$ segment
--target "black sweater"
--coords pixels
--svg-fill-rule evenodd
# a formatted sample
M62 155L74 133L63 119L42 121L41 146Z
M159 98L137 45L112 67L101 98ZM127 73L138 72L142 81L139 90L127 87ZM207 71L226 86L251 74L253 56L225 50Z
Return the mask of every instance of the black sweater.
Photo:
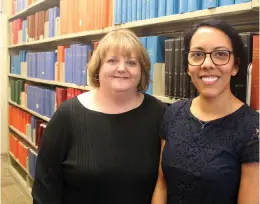
M137 108L121 114L107 114L90 110L84 107L76 97L63 103L56 112L48 124L42 139L37 159L35 180L32 192L34 204L76 204L80 203L89 204L150 204L158 173L158 167L160 152L160 142L159 129L161 120L165 110L165 106L160 101L149 95L145 94L143 103Z

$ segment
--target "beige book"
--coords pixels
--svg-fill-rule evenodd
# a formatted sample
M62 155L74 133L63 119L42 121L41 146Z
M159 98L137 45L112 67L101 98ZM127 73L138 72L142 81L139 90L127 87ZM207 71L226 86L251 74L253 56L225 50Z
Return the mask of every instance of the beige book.
M27 77L27 72L28 74L27 69L27 62L21 62L21 74L22 76Z
M44 37L45 39L48 38L49 27L49 23L47 20L44 25Z
M58 81L58 62L56 62L55 65L55 81Z
M56 21L55 26L55 36L59 36L60 34L60 17L58 17L54 20Z
M61 82L65 82L65 66L64 62L61 62L60 65L60 80Z
M153 92L152 94L156 96L162 96L162 92L163 88L162 86L163 81L162 76L163 63L157 63L155 64L154 65L153 79L152 83L153 87Z

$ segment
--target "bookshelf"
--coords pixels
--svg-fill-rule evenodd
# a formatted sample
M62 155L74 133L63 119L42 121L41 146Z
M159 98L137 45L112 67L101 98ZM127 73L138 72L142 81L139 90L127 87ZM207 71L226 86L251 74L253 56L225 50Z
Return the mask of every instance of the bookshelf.
M172 16L166 16L150 19L143 20L132 22L124 23L126 24L116 25L102 29L97 30L93 30L58 36L51 38L18 44L9 46L9 49L18 48L34 47L47 46L56 46L59 44L68 43L69 40L80 40L88 38L89 40L98 39L102 36L109 32L113 30L117 30L126 28L134 31L140 36L144 35L148 33L165 33L175 31L182 32L190 27L194 23L204 19L211 18L221 18L226 20L236 26L236 22L247 22L247 25L254 24L255 27L258 22L258 13L260 12L253 8L259 8L259 3L246 2L248 3L237 4L202 10L180 14L170 15ZM244 29L242 26L240 29Z
M83 90L87 90L85 91L91 90L91 87L89 86L80 86L73 84L63 82L47 80L40 79L28 77L25 77L20 75L12 74L8 74L9 77L20 79L24 79L24 80L33 82L43 84L45 84L59 86L73 88Z
M37 40L34 40L17 44L10 44L6 46L10 56L20 50L24 49L39 52L51 49L55 49L60 45L69 45L79 43L85 44L99 39L110 31L122 29L129 29L135 32L139 37L155 35L165 35L170 36L181 33L190 28L193 24L202 20L212 18L223 19L230 23L240 31L259 31L259 0L253 0L250 2L230 5L184 13L130 22L114 25L100 29L90 30L61 35L59 34L54 37ZM86 91L91 90L91 86L82 86L71 83L62 82L62 81L47 80L35 78L9 73L10 67L8 62L3 64L7 67L4 72L5 80L12 79L20 79L33 84L38 84L46 86L55 87L71 88ZM41 11L57 6L60 7L60 0L38 0L23 10L5 19L6 22L11 22L17 19L25 19L29 16ZM27 169L23 167L11 152L9 152L10 158L25 172L27 176L19 176L21 173L18 168L11 167L16 177L23 181L26 180L26 187L29 193L31 189L28 180L29 176L31 181L32 179ZM26 135L7 123L4 127L15 133L15 135L28 145L28 147L36 151L38 147L34 143L30 141ZM9 99L9 95L6 99L6 104L12 105L44 121L48 122L50 118L46 117L24 106L10 100ZM179 100L164 96L154 96L165 103L171 104ZM8 95L9 94L9 90L5 90ZM6 134L8 136L8 130Z
M28 16L44 9L46 9L60 5L58 0L38 0L30 5L25 9L21 11L20 11L13 15L8 18L9 21L12 21L18 18L24 18Z
M40 114L31 110L16 103L10 100L9 99L9 104L13 104L12 105L17 107L27 112L32 114L32 115L36 116L41 119L48 122L50 119L50 118L43 116Z
M15 128L13 126L9 125L9 128L13 131L20 137L27 142L30 146L31 147L35 150L39 149L38 148L34 143L30 141L26 135Z

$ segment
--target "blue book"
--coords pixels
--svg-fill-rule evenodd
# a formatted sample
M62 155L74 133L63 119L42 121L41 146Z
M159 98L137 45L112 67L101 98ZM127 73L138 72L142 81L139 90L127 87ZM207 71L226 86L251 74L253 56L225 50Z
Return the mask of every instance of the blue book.
M201 0L188 0L188 12L197 11L197 10L201 10L202 5L201 4Z
M52 117L55 112L56 97L56 91L51 89L50 91L51 95L50 93L51 97L51 101L50 99L51 103L51 110L50 108L51 113L50 117Z
M158 17L165 16L166 14L166 0L159 0L158 5Z
M179 13L184 13L188 11L188 1L190 0L180 0L179 5Z
M137 4L137 21L140 20L142 20L142 0L139 0Z
M68 49L70 48L65 48L64 53L64 66L65 78L65 82L69 83L68 82Z
M81 67L80 72L81 70L80 77L81 75L80 84L82 85L86 85L87 75L87 59L88 51L88 47L87 45L83 45L82 47L81 45Z
M73 54L72 45L69 49L68 54L68 69L69 83L73 83L74 76L73 69Z
M115 0L115 24L121 24L122 22L122 0Z
M76 78L75 76L76 81L75 81L77 85L81 85L81 78L80 80L81 74L81 69L82 65L80 64L82 64L81 59L81 46L83 45L76 45L75 48L75 56L76 54L75 61L75 68Z
M71 46L71 51L72 55L71 62L72 60L71 64L72 62L71 66L72 78L72 83L75 84L76 84L76 78L77 76L75 71L76 69L76 59L75 61L76 57L76 45L74 44L72 45Z
M50 52L45 52L45 66L46 64L45 69L45 73L44 71L45 79L48 80L49 80L50 76Z
M235 4L243 3L250 2L252 1L250 0L235 0Z
M41 63L42 67L41 65L41 75L43 79L46 79L45 72L45 70L47 66L45 58L47 58L45 56L45 52L42 52L41 55L42 62Z
M146 0L142 0L142 20L145 20L146 18Z
M48 10L49 24L48 27L49 25L48 36L50 39L52 36L52 9L51 8L49 9Z
M132 0L132 9L131 7L132 13L132 17L131 21L136 21L137 19L137 3L138 5L137 0ZM140 1L139 4L141 5Z
M235 0L219 0L219 6L222 6L231 5L235 3Z
M151 0L146 0L146 12L145 16L146 14L146 19L150 19L150 14L151 4Z
M57 29L55 29L56 25L56 18L59 17L60 17L60 8L58 7L54 7L53 10L54 17L53 20L53 29L52 33L53 31L53 36L56 36L55 30Z
M202 0L202 9L207 9L207 1L209 0Z
M158 0L150 0L150 18L157 18L158 16Z
M48 107L48 102L49 104L48 99L48 89L44 89L43 92L44 96L43 101L44 99L44 114L43 115L47 117L49 117L48 114L49 116Z
M141 43L146 50L147 48L147 37L141 37L139 38L141 42Z
M165 48L164 48L166 37L158 36L150 36L148 37L147 38L147 51L149 55L151 63L150 75L152 82L153 80L153 76L154 64L157 63L163 63L165 60ZM149 84L148 91L147 89L146 93L151 94L153 93L153 89L152 84Z
M122 0L122 14L121 12L122 18L122 22L120 23L126 23L128 19L128 2L130 2L130 0Z
M179 0L166 0L166 13L167 17L169 15L178 14L179 12Z
M206 8L214 8L218 7L218 0L207 0L207 3ZM201 0L204 1L206 0ZM202 1L202 3L203 3L203 2Z
M132 20L132 0L127 0L127 12L126 10L127 16L127 22L131 22Z
M55 80L55 64L57 60L57 53L54 51L52 51L50 55L50 64L51 62L50 67L50 80Z

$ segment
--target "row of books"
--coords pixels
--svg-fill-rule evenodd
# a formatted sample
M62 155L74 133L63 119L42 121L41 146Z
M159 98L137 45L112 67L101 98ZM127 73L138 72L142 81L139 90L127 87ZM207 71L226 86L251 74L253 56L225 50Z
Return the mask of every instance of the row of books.
M10 79L11 99L14 102L18 104L29 109L49 118L53 115L59 105L64 101L85 92L86 91L72 88L62 88L58 87L54 88L46 88L49 86L40 86L32 85L32 83L26 82L25 84L25 80L15 79Z
M248 2L250 0L147 0L113 0L94 0L96 1L88 0L60 0L60 8L58 7L51 8L47 10L38 12L33 15L28 16L26 20L21 19L17 19L11 22L10 21L11 39L10 44L15 44L48 38L60 35L85 31L90 30L100 29L111 26L114 18L114 24L121 24L129 22L153 18L181 13L190 12L203 9L218 7L218 6Z
M251 0L115 0L115 5L114 14L115 18L114 24L121 24L141 20L148 19L177 14L196 11L199 10L212 8L234 4L248 2Z
M46 127L47 123L41 119L39 119L31 114L15 106L10 104L9 107L9 125L10 125L28 137L26 138L37 147L39 147L41 138Z
M9 125L13 126L15 128L21 132L21 133L26 134L26 125L30 123L32 116L30 113L26 112L19 108L12 105L9 105Z
M89 61L92 54L92 45L74 44L69 46L58 46L58 52L54 51L48 52L28 52L25 50L20 51L19 55L15 55L11 56L11 73L21 75L27 77L42 79L47 80L54 80L85 86L87 85L87 64Z
M35 178L35 170L37 157L37 153L26 145L26 144L17 138L14 134L10 133L9 134L9 148L10 152L14 157L14 158L18 160L19 164L25 169L26 169L29 174L32 178Z
M47 10L41 11L29 16L25 19L17 19L9 23L11 36L10 40L10 44L16 44L44 39L66 34L79 32L88 30L101 29L107 27L112 26L112 18L113 0L94 0L96 1L88 0L60 0L60 7L54 7Z
M96 1L90 0L60 0L60 4L61 16L60 21L61 25L60 30L62 35L72 33L80 32L90 30L94 30L112 26L113 20L113 0L94 0Z
M37 0L12 0L11 13L13 16L16 13L21 11L25 9L33 3L39 1Z
M54 7L47 10L45 10L41 11L29 16L28 15L26 19L17 19L9 23L11 37L10 40L10 44L15 44L27 42L44 39L45 38L49 38L60 35L60 8L58 7Z

